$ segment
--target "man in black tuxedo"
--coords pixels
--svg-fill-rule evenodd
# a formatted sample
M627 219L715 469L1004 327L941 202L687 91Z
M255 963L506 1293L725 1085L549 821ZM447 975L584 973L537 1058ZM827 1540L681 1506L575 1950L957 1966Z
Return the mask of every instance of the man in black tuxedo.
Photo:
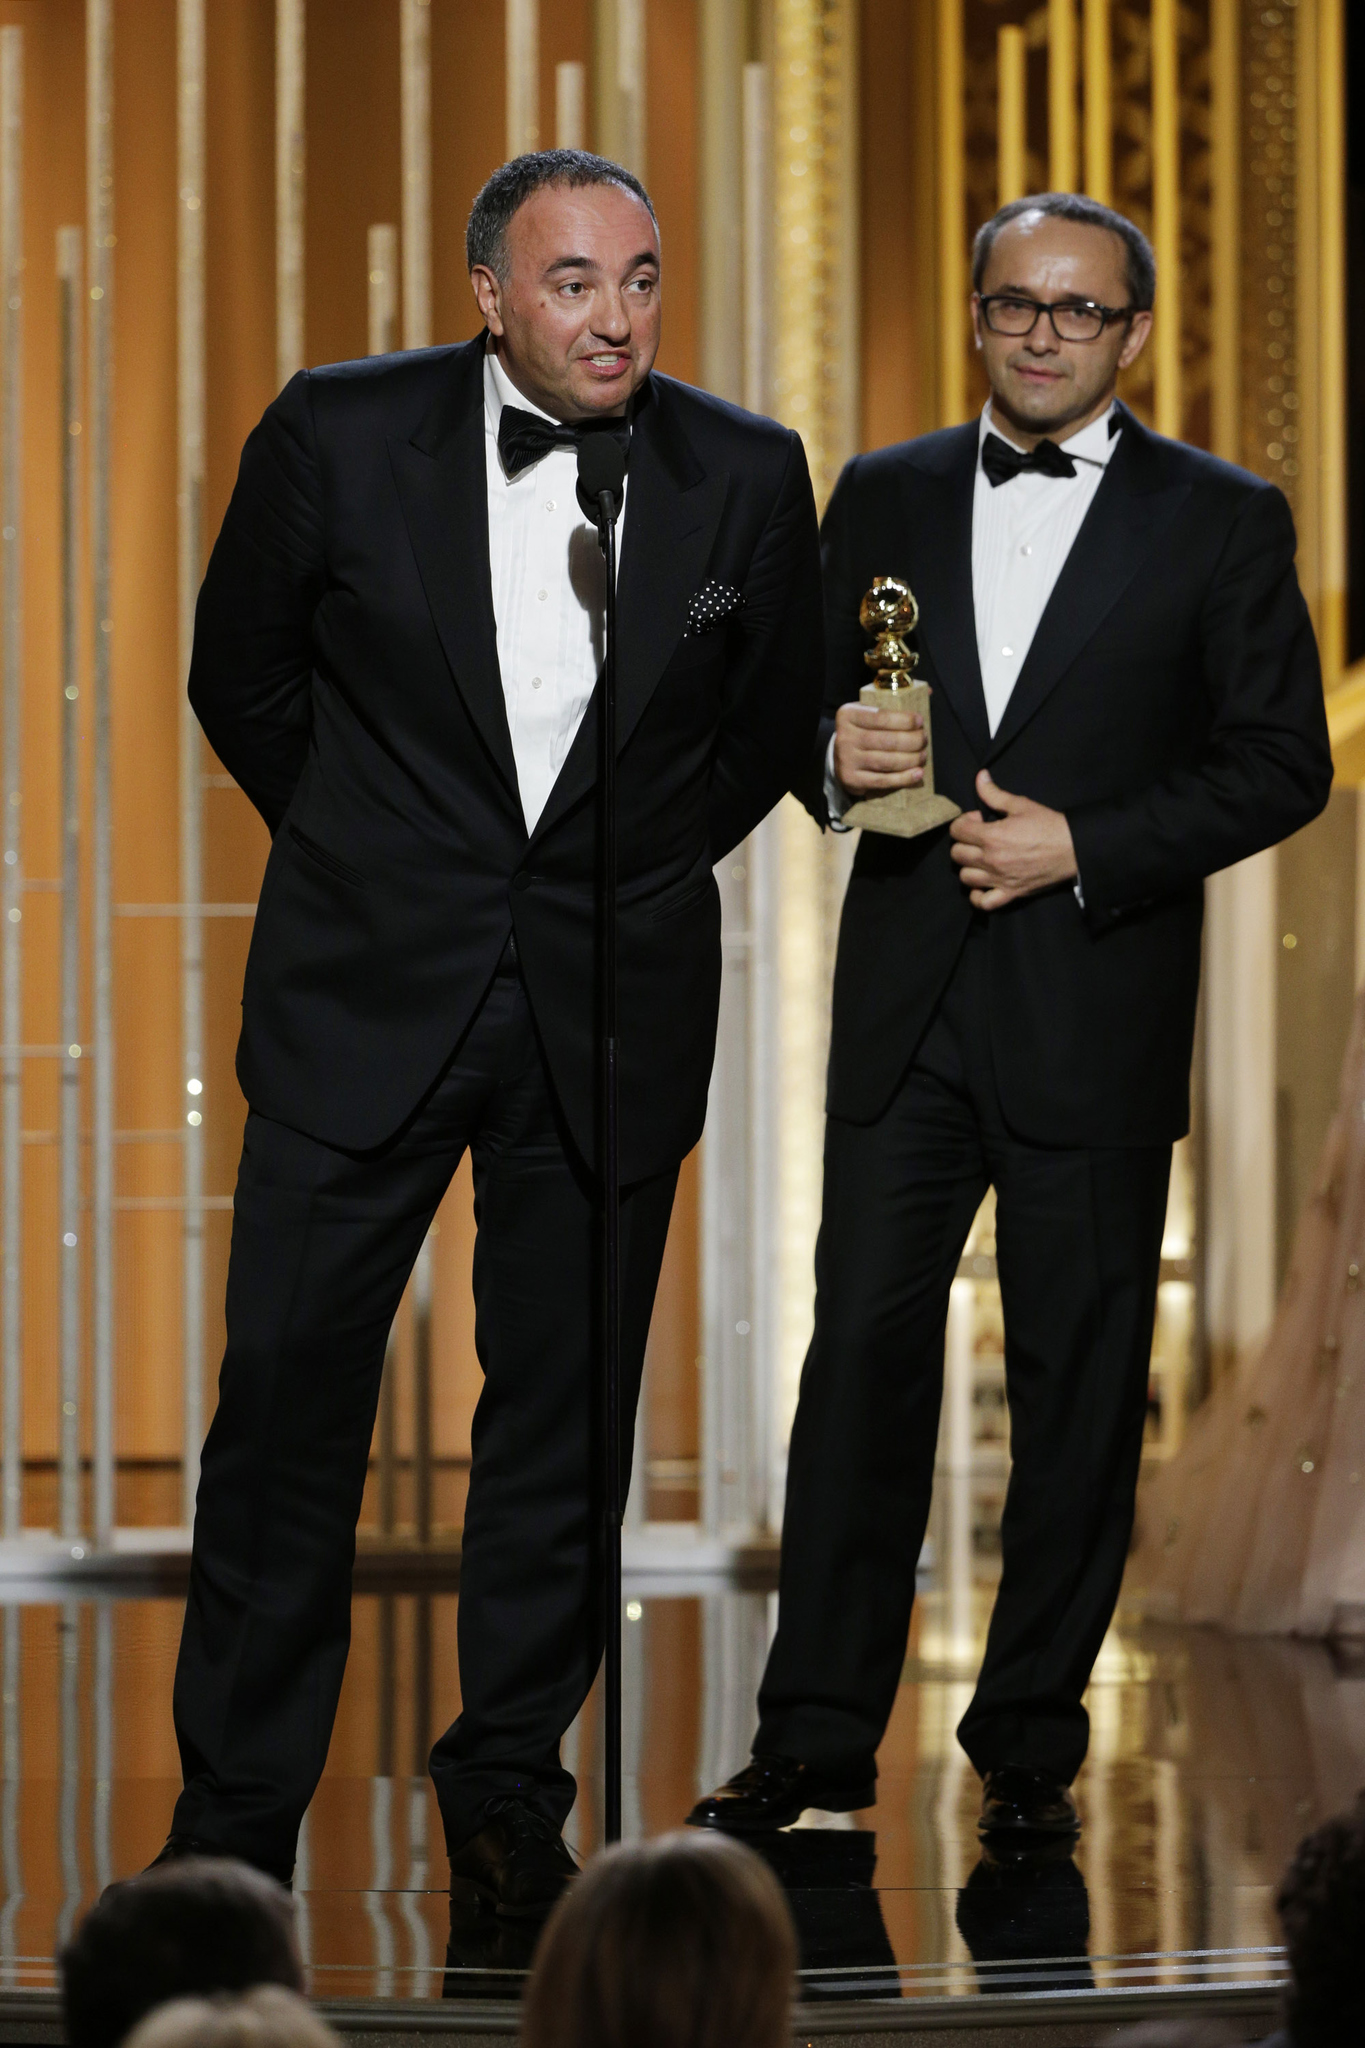
M1295 576L1293 522L1282 494L1259 479L1145 429L1113 394L1150 329L1156 265L1133 224L1086 199L1048 194L1003 208L976 239L972 314L992 396L982 419L853 460L844 471L823 523L827 648L826 720L802 793L819 822L836 824L849 799L921 781L924 738L909 718L854 703L865 671L858 605L877 574L904 576L920 601L922 672L932 684L935 784L965 815L917 839L863 833L847 894L837 954L815 1327L791 1443L778 1629L761 1689L753 1763L693 1812L696 1823L754 1829L785 1824L806 1806L851 1810L874 1797L875 1756L898 1685L931 1492L950 1284L980 1199L994 1184L1013 1464L1002 1524L1003 1569L979 1682L957 1734L984 1782L982 1833L1068 1833L1078 1824L1070 1788L1088 1744L1082 1696L1119 1592L1138 1476L1171 1145L1186 1130L1205 876L1294 832L1324 806L1332 775L1315 641Z
M472 1155L477 1218L476 1341L485 1381L474 1420L459 1611L461 1714L431 1752L457 1897L513 1915L541 1913L575 1869L559 1832L575 1795L558 1746L587 1693L601 1654L595 1407L597 686L606 580L595 531L576 503L577 447L585 433L613 433L628 451L618 591L619 1008L624 1429L627 1440L679 1163L702 1131L718 1009L720 909L711 869L772 807L808 755L819 709L821 626L814 503L798 436L652 372L660 324L658 235L648 196L628 171L577 151L519 158L489 179L469 220L468 264L485 331L473 342L298 374L252 433L200 598L189 692L209 738L273 835L246 976L238 1071L250 1107L236 1199L219 1404L205 1447L174 1709L185 1780L165 1854L231 1853L288 1879L300 1822L323 1769L347 1652L351 1566L387 1332L429 1224L466 1146Z

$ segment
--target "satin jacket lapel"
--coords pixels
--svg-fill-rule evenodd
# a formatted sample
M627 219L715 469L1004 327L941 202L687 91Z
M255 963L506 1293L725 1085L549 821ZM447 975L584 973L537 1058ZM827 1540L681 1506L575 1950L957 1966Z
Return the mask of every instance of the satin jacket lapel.
M979 426L973 422L958 429L942 466L919 474L931 476L936 501L925 519L922 496L912 512L912 587L920 608L918 637L933 666L929 680L944 693L978 761L986 758L990 741L977 644L972 576L972 523Z
M702 583L726 497L728 472L706 473L669 412L666 395L656 387L636 418L631 445L624 531L617 581L617 752L624 749L684 633L689 603ZM597 770L596 705L595 696L531 838L536 840L593 786Z
M491 585L487 511L483 385L483 343L482 336L455 360L448 384L411 440L389 439L390 458L425 594L459 693L501 777L515 797L519 791L499 665Z
M989 759L995 759L1043 704L1098 629L1159 540L1189 489L1188 483L1163 484L1159 442L1125 408L1123 434L1088 511L1043 614L1025 662L991 745Z

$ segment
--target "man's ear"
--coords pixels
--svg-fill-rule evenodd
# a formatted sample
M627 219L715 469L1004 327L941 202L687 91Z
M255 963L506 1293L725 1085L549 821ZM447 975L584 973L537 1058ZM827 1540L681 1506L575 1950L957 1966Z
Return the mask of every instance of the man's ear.
M501 313L501 285L494 272L485 265L474 265L469 274L472 288L484 323L495 336L502 336L504 329Z
M1127 369L1140 355L1152 330L1153 316L1151 310L1143 310L1135 314L1130 324L1128 334L1118 362L1118 369Z

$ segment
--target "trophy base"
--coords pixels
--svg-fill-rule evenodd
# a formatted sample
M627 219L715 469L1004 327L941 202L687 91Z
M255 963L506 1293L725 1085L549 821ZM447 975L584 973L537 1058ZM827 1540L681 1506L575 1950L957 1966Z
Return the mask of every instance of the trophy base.
M843 823L848 826L909 838L946 824L961 814L960 807L946 797L908 788L857 802L844 812Z
M845 811L843 821L847 826L910 838L944 825L961 814L960 806L933 791L932 742L925 761L925 784L892 791L856 802ZM930 730L930 688L919 682L893 692L871 683L863 686L859 700L865 704L917 713L923 718L926 733Z

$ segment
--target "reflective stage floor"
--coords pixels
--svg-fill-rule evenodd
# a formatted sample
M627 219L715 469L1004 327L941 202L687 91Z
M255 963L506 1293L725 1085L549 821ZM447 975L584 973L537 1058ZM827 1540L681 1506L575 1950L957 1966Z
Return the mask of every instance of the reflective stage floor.
M982 2012L1006 1994L1121 2014L1132 1992L1244 1987L1220 2009L1246 2009L1246 2039L1266 2032L1282 1968L1272 1900L1294 1844L1322 1818L1349 1805L1365 1779L1365 1666L1324 1647L1119 1623L1106 1643L1089 1695L1093 1745L1077 1791L1085 1825L1075 1852L1036 1861L982 1856L976 1835L978 1786L952 1735L969 1695L992 1590L985 1581L948 1596L928 1581L922 1591L898 1705L881 1754L878 1805L857 1817L815 1817L765 1845L791 1894L803 1950L806 2031L819 2031L818 2008L894 1999L907 2021L946 2000ZM181 1612L177 1597L83 1597L55 1605L39 1598L0 1609L4 1678L0 1728L0 2019L53 1985L52 1953L104 1882L145 1865L163 1840L177 1783L169 1694ZM440 1825L421 1759L457 1704L454 1592L357 1594L353 1650L328 1770L308 1818L296 1877L300 1922L315 1995L327 2001L481 2001L490 2025L527 1957L497 1928L449 1926ZM775 1596L716 1585L671 1592L627 1588L625 1832L649 1835L680 1823L693 1799L744 1761ZM566 1832L584 1855L599 1839L598 1713L591 1700L567 1744L582 1790ZM43 2038L0 2028L0 2041Z

